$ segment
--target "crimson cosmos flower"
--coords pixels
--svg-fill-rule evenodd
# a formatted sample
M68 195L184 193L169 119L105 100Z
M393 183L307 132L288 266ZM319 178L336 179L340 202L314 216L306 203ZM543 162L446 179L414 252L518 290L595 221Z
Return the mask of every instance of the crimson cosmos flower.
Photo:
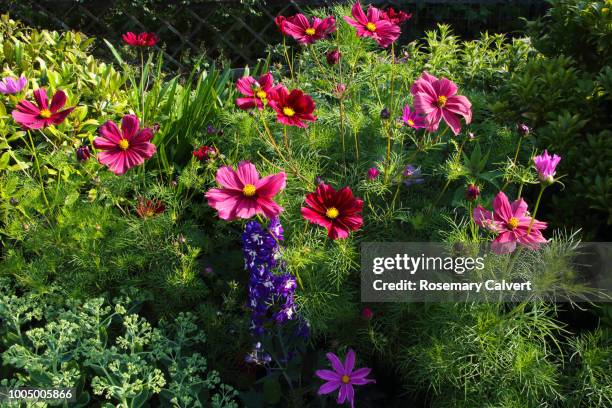
M157 200L146 199L140 196L137 201L136 211L139 216L144 219L149 218L162 213L165 211L165 205L161 201Z
M395 11L392 7L388 7L382 14L382 18L383 18L392 23L398 25L398 26L412 17L412 14L406 13L402 11Z
M277 120L284 125L295 126L305 128L309 125L304 121L316 121L316 117L312 114L316 106L311 96L304 94L302 90L294 89L290 92L284 86L280 85L274 88L269 104L277 113Z
M45 88L39 88L33 92L37 105L25 100L20 101L12 112L13 119L25 129L38 129L46 127L52 124L57 125L62 123L65 119L76 107L72 107L59 111L65 104L67 99L66 95L63 91L59 90L53 95L50 106L48 103L48 97Z
M355 198L349 186L336 191L333 187L321 182L316 191L307 195L305 200L306 206L301 208L301 214L308 221L326 228L328 231L328 237L332 239L347 238L350 231L358 230L363 224L361 213L363 206L363 200Z
M312 24L304 14L297 14L291 18L284 21L283 26L284 32L292 37L301 44L311 44L321 39L325 38L335 31L336 31L335 19L332 15L323 19L313 17Z
M109 120L100 127L99 132L101 136L94 139L93 144L95 148L103 151L97 154L98 161L106 166L117 175L122 175L129 169L144 163L145 160L151 158L156 151L156 146L150 142L153 136L153 131L149 128L140 129L140 123L138 119L135 115L125 115L121 121L121 131L114 122Z
M144 32L137 34L132 32L128 32L122 35L124 42L131 46L138 47L151 47L155 45L160 40L155 33L151 32Z
M274 85L273 83L274 79L271 73L266 73L258 78L257 80L250 76L239 78L236 84L237 90L245 97L236 99L236 105L241 109L245 110L257 107L260 111L269 102Z
M455 135L458 135L461 129L461 124L457 116L459 115L464 117L466 124L470 124L472 116L471 103L465 96L457 95L457 85L451 81L445 78L438 79L425 71L417 81L411 86L411 92L414 97L414 107L416 112L420 114L426 115L426 120L428 124L427 129L430 132L435 132L438 128L442 118L451 129Z
M360 3L356 2L352 8L352 18L345 16L344 20L349 24L356 28L357 36L362 37L372 37L381 47L386 48L398 38L401 32L400 27L389 20L386 14L379 9L370 5L368 9L367 17L364 12Z
M285 27L285 22L293 18L292 16L288 18L281 15L280 15L276 17L275 17L274 21L277 26L279 30L282 34L283 36L287 35L287 33Z

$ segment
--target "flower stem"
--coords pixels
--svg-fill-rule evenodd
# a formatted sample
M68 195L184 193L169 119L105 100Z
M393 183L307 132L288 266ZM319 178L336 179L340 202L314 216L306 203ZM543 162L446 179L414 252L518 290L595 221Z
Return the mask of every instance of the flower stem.
M390 96L388 102L388 107L390 114L391 121L394 120L394 92L395 70L395 59L394 42L391 45L391 63L390 86ZM391 128L388 123L385 127L387 135L386 167L385 178L385 182L389 180L391 154L392 144L392 133Z
M145 93L144 72L144 52L141 48L140 52L141 66L141 107L142 105L141 112L141 121L144 125L145 119L145 99L144 95Z
M47 208L49 207L49 203L45 192L44 183L41 172L38 157L34 143L30 131L28 131L28 134L31 147L31 151L34 158L37 171L41 185L41 192Z
M288 48L286 44L286 38L284 34L283 37L283 47L286 60L290 71L290 75L293 83L295 81L293 69L293 65L290 59L288 52Z
M535 221L541 198L546 187L542 184L541 183L540 189L537 200L535 205L534 210L530 224L528 228L527 235L528 237Z

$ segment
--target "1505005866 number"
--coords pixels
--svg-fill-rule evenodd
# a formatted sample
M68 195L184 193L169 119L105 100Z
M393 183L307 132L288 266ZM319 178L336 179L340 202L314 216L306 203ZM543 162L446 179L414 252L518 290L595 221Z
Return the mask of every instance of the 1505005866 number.
M0 387L0 402L35 401L49 401L72 402L76 401L76 388L36 388L20 387L16 388Z

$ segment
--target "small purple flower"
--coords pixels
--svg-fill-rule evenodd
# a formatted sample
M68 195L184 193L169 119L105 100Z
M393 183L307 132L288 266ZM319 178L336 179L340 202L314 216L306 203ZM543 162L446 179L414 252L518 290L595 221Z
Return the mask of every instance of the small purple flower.
M546 149L543 154L538 156L535 156L533 160L536 168L538 172L540 181L544 184L552 184L554 181L554 177L556 173L556 168L562 158L554 153L551 157L548 153Z
M380 173L378 169L375 167L373 167L369 169L367 173L368 180L372 181L376 180Z
M419 184L424 182L424 180L421 176L421 171L420 167L415 167L409 163L406 167L403 173L404 179L405 177L404 183L407 187L415 184Z
M426 127L426 122L424 117L420 115L415 111L411 111L410 106L406 105L403 110L402 121L408 126L414 129L420 129Z
M83 162L87 161L91 156L91 153L88 147L89 146L83 146L76 149L76 157L78 161Z
M390 117L390 112L388 108L386 107L385 107L381 110L380 114L380 118L384 120L389 119Z
M318 395L323 395L331 393L339 389L337 404L343 404L346 400L354 408L354 385L363 385L377 382L373 379L366 378L372 370L369 368L361 368L354 371L355 361L355 352L350 348L343 365L337 355L330 353L325 354L331 363L333 370L317 370L315 374L320 378L326 381L318 390Z
M248 363L252 363L262 365L269 364L272 360L271 356L263 350L261 342L256 342L253 346L253 348L250 353L246 355L245 360Z
M27 83L27 79L23 76L18 79L15 79L11 77L6 77L0 81L0 93L5 94L15 94L20 92L24 88Z
M316 176L315 179L315 183L316 185L320 185L320 184L324 183L324 181L322 177L318 176Z
M208 134L215 134L219 131L211 124L209 124L206 129Z

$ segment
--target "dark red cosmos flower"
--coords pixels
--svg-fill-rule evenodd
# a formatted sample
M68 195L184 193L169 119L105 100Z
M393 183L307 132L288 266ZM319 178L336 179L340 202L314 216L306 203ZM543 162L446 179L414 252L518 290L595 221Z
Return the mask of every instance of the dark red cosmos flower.
M142 218L149 218L155 215L163 213L165 210L165 205L161 201L157 200L146 199L143 197L139 197L137 201L136 211L138 215Z
M335 50L328 51L326 54L326 60L329 66L330 65L334 65L338 63L342 55L340 51L337 49L333 49Z
M284 125L295 126L305 128L309 125L304 121L316 121L316 117L312 114L316 106L311 96L304 94L302 90L294 89L290 92L283 85L278 85L273 90L269 104L277 113L277 120Z
M395 11L392 7L388 7L383 13L382 11L381 18L385 19L394 24L399 25L411 18L413 14L406 13L402 11Z
M358 230L363 224L361 213L363 206L363 200L355 198L349 186L336 191L333 187L323 183L318 186L316 191L307 195L305 201L307 206L301 208L301 214L308 221L326 228L328 231L328 237L332 239L339 239L347 238L350 231Z
M128 32L122 35L124 42L131 46L138 47L151 47L155 45L160 40L155 33L151 32L144 32L137 34L132 32Z
M48 103L48 97L45 88L39 88L34 91L34 98L37 105L25 100L20 101L12 112L13 119L25 129L39 129L52 125L60 125L66 118L76 107L72 107L62 110L60 110L66 103L67 98L65 93L59 89L53 96L50 105Z
M207 160L211 158L216 156L218 153L218 149L212 146L208 146L204 145L205 146L201 146L193 152L193 156L199 161Z

